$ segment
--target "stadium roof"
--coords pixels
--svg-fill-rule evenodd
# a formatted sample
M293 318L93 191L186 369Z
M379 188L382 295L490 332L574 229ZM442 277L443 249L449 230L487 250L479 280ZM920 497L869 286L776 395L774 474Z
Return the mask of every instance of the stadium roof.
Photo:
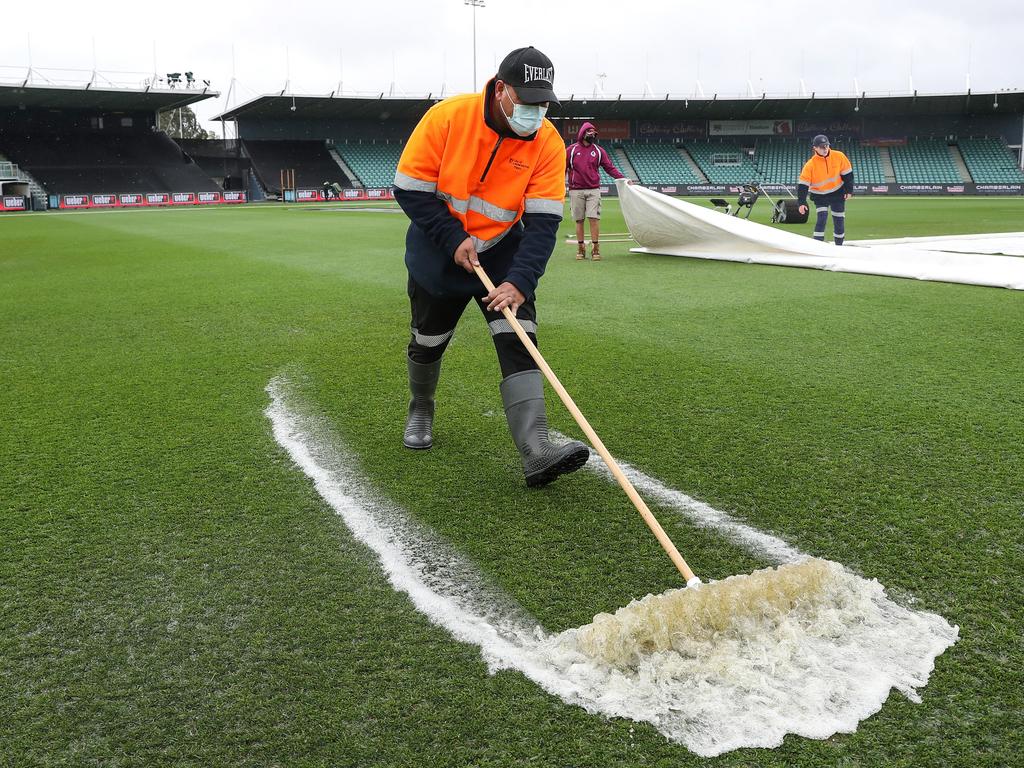
M217 92L207 89L166 89L148 88L144 89L104 88L81 86L0 85L0 109L11 108L42 109L92 109L108 111L164 111L192 104L213 97L220 96Z
M1024 113L1024 90L999 92L919 95L915 94L844 96L777 96L688 98L674 95L635 97L594 97L579 95L561 96L561 108L552 108L550 116L560 118L685 120L690 119L766 119L784 117L827 117L855 112L864 117L903 115L983 115ZM217 115L214 120L260 119L361 118L384 119L418 119L441 96L392 97L381 94L376 97L342 96L306 96L280 93L258 97Z

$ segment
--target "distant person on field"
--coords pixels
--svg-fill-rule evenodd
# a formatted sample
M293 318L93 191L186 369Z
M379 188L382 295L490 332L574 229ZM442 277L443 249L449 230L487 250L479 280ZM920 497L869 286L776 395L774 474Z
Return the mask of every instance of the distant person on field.
M816 135L812 141L813 154L803 167L798 182L798 194L799 210L802 215L808 211L807 200L808 192L815 205L817 216L813 237L817 240L824 241L828 216L831 210L833 221L834 244L842 246L845 234L845 206L853 191L853 171L851 163L845 154L837 150L831 150L829 139L824 135Z
M468 303L476 303L488 324L503 376L500 388L510 432L520 453L527 486L540 486L583 466L590 454L587 446L575 441L556 445L549 440L541 372L500 311L508 307L536 345L537 321L534 293L554 248L564 205L565 148L557 129L544 116L550 103L559 104L553 89L553 66L548 57L531 46L510 52L481 93L449 97L430 108L413 131L398 162L393 195L411 221L405 236L412 337L407 349L410 401L403 442L410 449L431 448L436 391L442 356ZM482 265L497 287L489 293L474 272L474 265Z
M571 214L576 224L577 248L576 260L584 260L586 256L584 237L584 217L589 221L592 248L591 252L592 260L597 261L601 259L599 247L599 224L601 209L601 198L599 168L603 167L612 178L623 178L623 174L613 164L607 152L596 143L597 131L592 123L584 121L578 132L577 141L566 149L566 162Z

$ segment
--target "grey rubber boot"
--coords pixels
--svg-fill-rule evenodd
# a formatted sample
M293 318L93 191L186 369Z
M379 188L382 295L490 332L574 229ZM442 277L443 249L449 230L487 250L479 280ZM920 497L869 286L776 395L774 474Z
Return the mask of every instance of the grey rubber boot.
M427 364L419 364L407 358L410 391L412 395L409 406L403 441L405 446L412 449L429 449L432 445L432 428L435 410L434 397L441 367L441 360Z
M564 445L550 443L545 409L542 374L537 370L529 370L510 375L503 380L500 387L506 415L512 436L521 456L527 486L534 487L546 485L561 475L575 471L584 465L589 457L589 449L582 442L572 441Z

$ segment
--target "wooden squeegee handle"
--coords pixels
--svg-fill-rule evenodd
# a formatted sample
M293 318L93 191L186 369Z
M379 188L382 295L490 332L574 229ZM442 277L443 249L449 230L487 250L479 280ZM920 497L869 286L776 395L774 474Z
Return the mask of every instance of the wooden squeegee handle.
M635 488L626 476L542 356L512 312L507 307L502 310L504 316L563 403L611 471L616 480L625 492L680 573L688 583L699 581ZM481 266L474 264L474 270L489 292L494 290L494 285Z

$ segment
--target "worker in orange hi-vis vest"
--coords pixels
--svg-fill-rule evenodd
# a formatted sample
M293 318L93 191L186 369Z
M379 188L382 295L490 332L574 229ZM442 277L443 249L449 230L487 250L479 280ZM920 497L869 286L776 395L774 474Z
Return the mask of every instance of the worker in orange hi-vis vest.
M824 135L816 135L812 141L813 155L802 168L798 183L798 198L800 214L806 213L808 193L815 204L817 215L813 236L815 240L824 241L828 216L832 212L834 244L842 246L845 234L845 206L853 191L853 169L848 157L840 151L831 149L829 139Z
M549 58L532 46L511 51L481 93L451 97L432 106L414 129L399 160L394 183L394 197L409 218L405 255L411 311L412 336L406 352L411 396L403 440L406 448L431 449L437 385L442 356L468 303L474 300L487 321L502 371L500 389L511 434L521 458L527 486L541 486L586 464L590 450L577 440L558 445L549 440L541 372L501 312L508 307L536 345L537 321L535 290L555 246L565 197L565 148L557 129L545 116L548 105L559 103L553 89L554 68ZM475 274L474 265L483 266L497 287L489 293Z

